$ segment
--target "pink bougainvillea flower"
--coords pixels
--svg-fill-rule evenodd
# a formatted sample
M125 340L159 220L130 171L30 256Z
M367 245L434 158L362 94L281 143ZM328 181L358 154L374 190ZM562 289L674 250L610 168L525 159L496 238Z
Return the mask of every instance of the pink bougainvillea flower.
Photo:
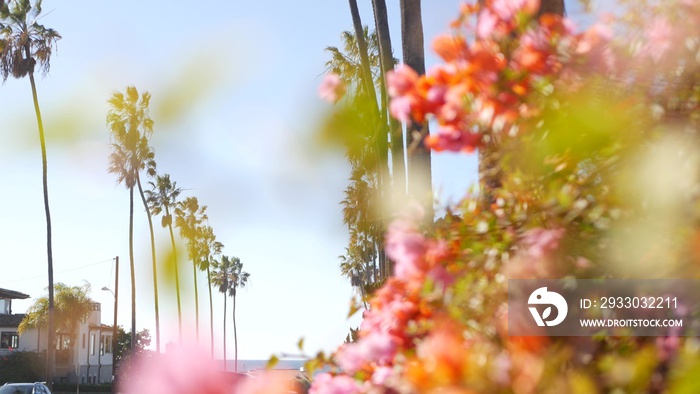
M424 267L423 256L426 250L426 241L422 234L418 231L417 225L412 221L405 219L397 219L389 225L389 227L386 238L386 248L388 256L396 262L395 269L396 277L402 279L410 281L422 277L421 273L425 271Z
M680 338L676 335L673 335L665 337L656 337L656 346L658 358L662 361L667 361L675 356L680 348L681 342Z
M398 120L402 122L409 123L411 122L411 97L405 96L400 96L392 99L390 103L389 108L391 116Z
M318 89L318 93L321 98L326 101L334 103L338 101L344 96L346 89L342 81L338 75L334 74L326 74L323 80Z
M339 348L335 355L335 359L344 372L352 374L363 368L367 361L363 353L363 349L356 343L346 343Z
M575 45L575 53L584 60L583 66L588 68L587 72L598 71L603 73L613 71L617 61L610 45L613 37L613 29L607 24L601 23L597 23L578 36L578 39Z
M371 380L372 383L378 386L382 386L387 385L390 380L394 374L394 369L391 367L383 366L375 369L372 375Z
M500 39L511 33L517 25L517 17L520 13L530 16L534 15L539 8L540 0L493 0L486 3L486 7L483 9L478 18L476 27L477 37L484 39Z
M131 369L136 374L123 382L122 392L126 394L159 393L188 394L192 393L229 394L232 389L231 384L220 371L220 365L213 360L204 352L198 349L187 349L183 348L163 354L137 359Z
M360 387L354 379L346 375L338 375L334 376L328 373L322 373L316 377L309 391L309 394L358 394L361 392Z
M482 136L481 134L462 130L452 125L447 125L439 128L437 133L427 136L425 140L426 145L432 149L439 152L441 151L464 152L470 153L476 149L480 143Z
M412 118L411 114L415 110L415 106L420 102L420 98L417 97L416 86L420 76L412 69L404 64L399 64L395 70L389 71L386 75L386 81L388 93L392 99L389 106L390 114L395 118L403 122L410 123Z
M527 231L524 235L522 240L529 255L534 258L540 258L544 256L549 252L558 249L560 239L564 236L565 230L563 229L556 229L534 228Z
M494 35L499 22L497 15L488 9L484 9L479 15L477 22L476 29L477 37L482 38L488 38Z
M410 67L404 64L400 64L393 70L388 72L386 76L386 81L388 94L392 97L398 97L403 96L409 93L414 89L419 77L419 75Z
M523 12L529 15L533 15L538 11L540 4L540 0L491 0L488 4L495 14L502 20L509 21L515 18L518 12Z
M363 336L358 341L362 347L363 351L368 359L377 364L382 365L390 363L393 359L397 350L399 341L397 339L387 332L371 332L369 335Z
M649 57L655 62L659 62L664 58L674 42L674 28L665 17L659 16L651 20L645 31L647 42L642 50L642 54Z

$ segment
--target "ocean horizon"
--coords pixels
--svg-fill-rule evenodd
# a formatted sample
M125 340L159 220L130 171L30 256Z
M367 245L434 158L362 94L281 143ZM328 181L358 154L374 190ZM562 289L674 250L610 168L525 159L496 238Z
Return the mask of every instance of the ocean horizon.
M251 359L239 360L238 361L238 372L244 373L256 370L264 370L269 360ZM280 359L273 369L292 369L299 370L303 367L306 360L300 359ZM230 359L226 360L227 371L234 371L235 361ZM222 363L221 358L217 362Z

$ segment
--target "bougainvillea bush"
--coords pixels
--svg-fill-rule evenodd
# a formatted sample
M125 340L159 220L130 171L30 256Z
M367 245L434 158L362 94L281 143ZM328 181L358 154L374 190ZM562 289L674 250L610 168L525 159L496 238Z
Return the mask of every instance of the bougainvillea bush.
M392 116L405 122L431 123L432 133L425 141L432 150L478 154L488 165L482 167L482 191L471 193L428 228L419 207L403 212L390 224L386 236L386 252L395 265L395 274L370 297L356 341L344 344L331 355L322 355L310 365L326 364L331 371L317 375L310 393L491 393L700 392L700 340L678 337L671 331L667 337L512 337L507 334L507 280L514 278L696 278L700 272L700 153L697 133L700 89L700 2L691 0L624 1L582 31L564 16L538 13L541 4L535 0L494 0L463 6L449 33L433 39L433 48L443 61L422 75L401 64L386 76ZM333 75L322 87L323 95L336 103L344 90Z

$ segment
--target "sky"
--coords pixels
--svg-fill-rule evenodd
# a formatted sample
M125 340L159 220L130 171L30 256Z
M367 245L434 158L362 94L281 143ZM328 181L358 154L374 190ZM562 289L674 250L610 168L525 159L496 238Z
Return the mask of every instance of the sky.
M340 275L338 255L342 254L348 238L339 206L350 170L340 151L319 150L315 143L318 127L332 107L319 99L316 92L328 57L323 48L341 45L340 33L353 28L347 1L321 0L234 2L212 1L201 4L176 0L101 2L78 0L63 2L44 0L42 23L62 34L48 75L36 78L47 140L55 281L71 285L91 284L91 297L102 304L102 323L112 324L113 295L100 289L104 286L114 289L114 256L120 256L118 322L129 330L131 313L128 240L129 191L107 172L110 138L105 122L110 94L131 85L151 93L151 116L155 122L152 142L160 175L168 173L183 191L182 197L195 196L207 207L209 221L226 255L239 257L252 280L237 296L239 359L266 359L272 354L297 354L296 342L304 336L307 353L334 349L343 341L350 327L357 327L360 318L346 319L353 288ZM28 293L32 299L13 302L14 313L23 313L35 298L47 294L46 247L39 143L29 81L9 79L0 88L0 152L0 248L3 260L0 287ZM156 340L149 236L145 211L136 199L134 228L137 300L136 329L148 328ZM442 203L456 203L477 179L477 157L444 153L432 155L434 189ZM162 347L178 338L175 292L162 266L170 247L168 235L155 218L158 258ZM434 0L422 2L427 67L438 61L429 48L432 37L445 31L458 12L460 0ZM182 300L186 338L194 339L194 300L192 267L181 257ZM209 310L206 277L199 275L200 345L209 346ZM395 57L401 59L399 1L387 1ZM217 358L222 356L222 295L214 293L214 327ZM373 24L370 1L359 1L363 24ZM233 354L229 301L227 353Z
M55 281L71 285L92 284L91 298L102 304L102 323L112 323L113 297L101 287L114 288L114 256L120 256L118 324L130 329L130 305L128 235L129 192L107 170L110 138L105 122L110 94L131 84L152 94L151 115L155 123L152 141L160 174L168 173L184 191L182 197L195 196L208 207L209 222L228 256L239 256L252 280L237 296L239 359L265 359L274 353L295 353L298 339L305 336L307 353L336 348L359 319L346 320L352 288L340 274L338 257L348 241L339 206L350 171L340 152L316 150L314 136L330 105L318 99L316 92L327 58L324 47L341 45L340 32L353 28L346 0L319 0L236 2L212 1L201 4L176 0L102 2L73 0L68 2L44 1L41 22L62 34L48 75L36 78L47 140ZM0 183L5 188L0 198L0 248L3 260L0 287L28 293L33 299L13 302L14 313L23 313L35 298L47 294L46 249L39 142L28 79L9 79L0 89ZM137 199L135 207L136 329L148 328L155 340L155 327L149 235L145 212ZM441 153L433 158L434 187L442 201L456 202L476 179L476 157ZM457 16L459 0L434 0L422 2L428 66L438 61L429 50L431 37L447 30L448 23ZM177 316L174 292L165 275L159 275L162 346L177 339ZM181 262L184 323L189 338L194 338L194 301L192 269L188 262ZM199 276L201 345L209 345L209 308L205 275ZM387 2L395 56L400 58L400 19L397 0ZM214 293L216 357L221 357L223 297ZM161 264L169 250L169 235L156 218L156 246ZM364 24L373 24L370 1L359 2ZM229 330L228 355L233 355L232 335Z

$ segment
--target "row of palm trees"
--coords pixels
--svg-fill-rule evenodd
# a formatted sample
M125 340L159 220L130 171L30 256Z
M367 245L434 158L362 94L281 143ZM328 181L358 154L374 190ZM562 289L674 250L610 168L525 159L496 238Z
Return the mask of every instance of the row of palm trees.
M140 97L136 88L128 87L125 94L116 92L109 101L111 108L106 119L113 139L109 170L117 175L117 179L129 189L130 201L129 249L132 291L132 344L135 336L135 288L133 242L134 187L137 187L148 218L150 234L156 321L156 348L160 352L160 336L157 268L152 215L162 215L162 225L169 228L173 250L175 245L172 223L172 212L176 213L181 235L188 241L188 253L196 273L198 267L206 271L209 285L213 274L216 278L227 277L224 291L235 298L236 288L245 286L249 275L242 271L242 265L237 258L216 260L223 246L215 240L211 227L206 224L205 206L200 208L195 197L191 197L180 204L177 199L180 191L167 175L157 176L153 151L147 142L153 131L153 122L147 114L151 94L143 93ZM48 284L48 342L46 382L51 385L54 373L55 326L54 321L54 293L51 216L49 207L47 150L45 136L34 75L36 69L44 74L49 71L51 55L61 37L57 31L38 23L42 10L42 0L0 0L0 73L4 82L11 76L18 79L29 77L38 129L42 163L43 199L46 219ZM144 190L140 177L144 171L151 179L151 190ZM178 307L178 317L181 333L181 309L179 279L176 272ZM210 314L213 323L211 286L209 286ZM232 269L230 261L236 261ZM220 282L216 286L222 289Z
M233 319L236 362L237 366L237 338L235 312L237 289L246 286L250 275L242 270L243 265L238 258L222 256L223 244L217 240L212 227L208 224L207 205L201 205L195 196L179 199L182 191L168 174L159 175L156 170L155 154L148 142L153 132L153 121L149 115L150 94L146 91L140 94L134 86L128 86L124 92L115 92L108 101L110 108L107 115L107 125L111 135L112 149L109 159L109 172L116 175L118 183L123 184L129 191L130 201L129 224L129 257L131 277L131 297L132 305L131 326L132 344L136 333L135 314L136 309L135 294L135 266L133 249L134 193L137 189L148 219L151 245L151 266L153 275L156 327L156 351L160 353L160 319L158 294L156 250L153 223L153 216L161 216L161 226L169 230L173 260L178 316L179 339L182 343L182 306L180 286L180 276L174 227L178 228L180 237L186 242L187 255L192 264L194 282L196 339L199 343L199 301L198 272L206 272L209 293L211 353L213 358L214 349L212 285L224 294L224 363L226 359L226 296L233 296ZM141 177L144 173L149 179L150 190L144 190Z

